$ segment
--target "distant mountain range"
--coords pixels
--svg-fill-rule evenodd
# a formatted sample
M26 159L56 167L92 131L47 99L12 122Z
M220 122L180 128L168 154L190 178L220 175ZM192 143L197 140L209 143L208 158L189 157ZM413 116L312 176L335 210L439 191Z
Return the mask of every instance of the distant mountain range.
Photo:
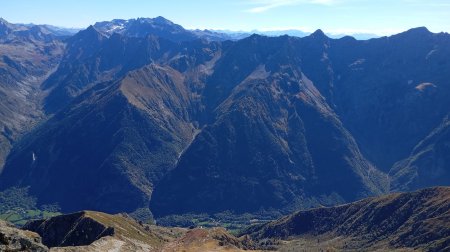
M229 34L210 31L192 31L161 17L100 22L69 37L59 35L43 26L27 26L10 24L3 20L0 26L1 73L0 128L0 161L5 164L0 176L0 190L14 187L27 188L40 205L57 203L64 212L89 209L115 213L149 208L157 218L175 214L232 212L237 213L274 212L285 213L318 206L331 206L371 196L438 185L450 185L448 124L450 85L450 35L445 33L434 34L423 28L415 28L393 36L364 40L347 37L332 39L320 30L302 38L288 36L268 37L255 34L244 38L231 40Z
M293 30L283 31L263 32L255 30L250 32L239 32L220 30L202 30L198 29L194 30L187 30L180 26L162 17L155 18L142 18L125 20L121 19L116 19L111 21L99 22L93 25L95 28L102 33L108 36L117 33L132 37L144 37L150 34L170 39L174 41L192 40L197 38L212 41L239 40L250 36L253 34L258 34L270 36L295 35L301 37L307 36L309 33Z
M0 34L2 35L2 39L6 39L9 37L17 37L40 38L41 41L45 36L48 41L50 36L61 38L65 38L73 35L81 29L66 28L49 25L22 24L13 24L8 22L2 18L0 18Z
M222 30L218 29L188 29L186 30L178 25L178 28L192 33L196 36L209 40L238 40L256 34L273 37L286 35L298 37L304 37L309 35L312 33L294 29L278 30L268 30L262 31L258 30L244 31ZM125 20L123 19L117 19L110 21L97 22L94 26L99 30L106 33L111 34L115 32L120 33L126 30L130 30L130 25L135 25L140 22L146 23L162 24L167 24L176 26L174 23L162 17L155 18L142 18ZM50 25L37 25L44 28L56 36L71 36L83 29L81 28L68 28ZM382 37L379 35L368 33L350 33L346 34L342 33L325 33L331 38L341 38L347 36L351 36L360 40ZM144 33L158 34L148 26L149 29ZM33 24L21 24L21 26L30 27L37 26ZM169 28L167 26L163 28Z
M290 36L299 37L305 37L312 34L312 32L307 32L299 30L291 29L285 30L274 30L262 31L258 30L246 31L241 31L219 30L212 30L210 31L227 34L233 39L241 39L249 36L255 34L273 37L286 35ZM368 33L351 33L347 34L341 33L325 33L331 38L338 39L347 36L351 36L359 40L367 40L369 39L382 37L379 35Z
M219 30L211 29L196 29L186 30L182 27L173 23L170 21L162 17L158 17L153 19L149 18L142 18L126 20L120 19L116 19L111 21L99 22L93 26L99 30L110 35L115 32L119 33L128 32L133 33L133 26L137 26L147 24L144 34L139 35L154 34L159 34L157 30L167 32L170 30L174 33L178 32L179 36L184 33L185 38L196 36L205 39L212 41L233 40L237 40L245 38L255 34L273 37L286 35L298 37L304 37L309 35L312 33L294 29L282 30L274 30L262 31L258 30L246 31ZM331 38L341 38L347 36L351 36L357 39L364 40L381 37L379 35L367 33L336 34L326 33ZM133 36L137 36L140 34L130 34ZM191 36L187 34L191 32Z

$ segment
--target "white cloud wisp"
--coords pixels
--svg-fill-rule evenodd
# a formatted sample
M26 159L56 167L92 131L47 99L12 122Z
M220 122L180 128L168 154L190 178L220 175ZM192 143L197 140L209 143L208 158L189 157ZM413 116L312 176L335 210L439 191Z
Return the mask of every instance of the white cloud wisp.
M335 4L338 0L250 0L251 4L256 5L258 6L246 10L246 12L255 13L260 13L268 11L272 9L285 6L289 6L301 4L306 4L327 5L331 5Z

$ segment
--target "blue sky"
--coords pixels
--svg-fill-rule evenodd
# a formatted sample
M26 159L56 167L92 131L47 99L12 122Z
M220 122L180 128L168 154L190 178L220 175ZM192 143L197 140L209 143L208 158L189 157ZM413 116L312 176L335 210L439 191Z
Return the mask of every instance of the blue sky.
M187 28L240 30L249 31L254 29L263 30L276 30L297 29L305 31L313 31L319 28L329 33L374 33L380 35L387 35L403 31L413 27L425 26L434 32L450 32L450 0L164 0L160 1L152 0L41 0L7 0L1 2L0 16L11 22L20 23L52 24L61 26L82 28L99 21L110 20L116 18L123 18L150 17L163 16Z

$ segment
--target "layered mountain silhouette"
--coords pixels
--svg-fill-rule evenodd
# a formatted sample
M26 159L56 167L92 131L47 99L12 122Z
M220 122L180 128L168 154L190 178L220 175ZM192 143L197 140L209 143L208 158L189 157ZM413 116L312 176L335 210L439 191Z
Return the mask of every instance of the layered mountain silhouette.
M156 216L189 213L215 213L229 210L240 213L274 209L283 211L343 203L396 190L407 190L448 183L441 175L448 174L447 129L449 101L449 77L450 35L430 33L426 28L417 28L394 36L362 41L349 37L330 39L320 30L304 38L252 36L236 41L207 38L158 16L154 19L116 20L98 23L65 40L65 50L58 62L58 68L41 83L37 92L41 98L38 111L48 117L16 143L6 161L0 180L0 188L27 187L41 204L58 203L64 211L91 209L115 213L149 207Z

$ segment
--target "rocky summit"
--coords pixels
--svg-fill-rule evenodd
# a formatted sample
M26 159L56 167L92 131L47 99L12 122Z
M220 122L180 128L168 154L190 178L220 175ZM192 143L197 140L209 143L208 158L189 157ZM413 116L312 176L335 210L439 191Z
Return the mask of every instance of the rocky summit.
M46 252L50 250L46 246L42 244L41 237L36 233L30 231L22 230L18 229L12 225L0 219L0 251L27 251Z

